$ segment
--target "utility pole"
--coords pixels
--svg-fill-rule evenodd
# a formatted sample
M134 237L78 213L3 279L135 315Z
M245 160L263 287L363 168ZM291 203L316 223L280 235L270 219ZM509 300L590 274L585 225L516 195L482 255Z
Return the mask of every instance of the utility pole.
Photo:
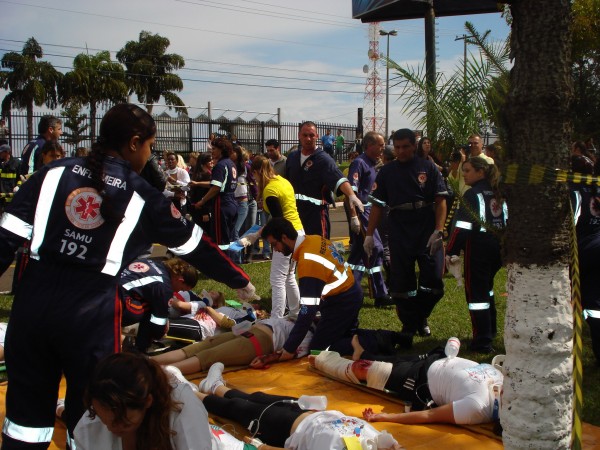
M390 36L397 36L397 30L392 30L388 32L380 29L379 34L387 37L386 70L386 93L385 116L385 141L387 142L389 135L389 50Z

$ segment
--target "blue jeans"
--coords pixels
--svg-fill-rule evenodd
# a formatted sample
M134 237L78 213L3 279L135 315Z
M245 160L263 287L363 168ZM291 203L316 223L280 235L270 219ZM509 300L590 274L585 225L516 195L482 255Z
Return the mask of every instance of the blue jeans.
M234 228L234 233L232 241L236 241L240 239L240 231L246 219L248 212L248 201L246 200L241 201L237 201L238 208L238 212L237 217Z
M258 211L257 220L260 225L263 226L265 225L270 217L270 215L263 210ZM271 250L270 245L267 240L263 240L263 247L262 254L270 256L271 254ZM258 239L254 245L253 249L257 254L259 250Z

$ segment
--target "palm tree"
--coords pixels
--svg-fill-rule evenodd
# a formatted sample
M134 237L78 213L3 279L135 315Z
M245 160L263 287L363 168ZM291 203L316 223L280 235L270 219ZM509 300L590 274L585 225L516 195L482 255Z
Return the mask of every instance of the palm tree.
M572 417L573 323L569 274L569 228L572 220L566 186L553 183L530 184L526 176L521 182L507 186L507 199L510 217L504 243L508 273L508 296L504 335L506 351L504 392L501 413L504 446L508 449L569 449L570 444ZM507 127L506 134L507 159L522 166L537 164L548 167L565 169L568 165L571 111L569 107L572 96L570 49L571 2L567 0L547 0L542 3L530 1L511 2L512 25L511 52L515 62L510 75L510 89L505 111Z
M73 70L66 73L59 87L59 95L61 102L66 103L73 102L79 105L89 105L91 128L91 140L94 141L96 133L96 121L97 109L99 105L111 102L124 102L127 94L127 86L125 82L125 72L120 63L112 61L109 51L101 51L94 55L89 55L85 53L78 54L73 61Z
M40 106L45 105L54 109L57 105L57 85L63 75L55 69L51 63L38 60L43 57L43 49L33 37L26 41L21 53L13 52L5 53L1 61L1 66L10 71L0 71L0 87L9 91L2 101L2 114L8 114L13 107L26 109L28 138L33 140L33 105Z
M187 110L183 101L175 92L180 92L183 88L183 82L179 76L171 72L184 67L185 63L183 57L177 54L169 54L165 53L170 44L169 39L146 31L141 31L138 41L128 41L125 45L117 54L117 59L127 68L126 79L129 89L129 94L137 94L138 100L145 104L148 112L152 112L153 104L158 102L162 95L166 104L170 106L182 107L181 110L187 114Z
M443 144L447 153L460 144L464 143L470 134L479 131L481 125L498 121L497 116L502 103L490 100L493 96L506 91L508 72L509 51L507 42L493 43L488 41L489 30L481 35L470 22L465 22L465 29L470 36L466 42L479 48L478 56L471 55L452 75L438 74L434 90L428 85L424 66L413 68L405 68L391 60L387 60L390 67L397 71L399 80L396 84L402 87L400 98L405 101L404 112L414 119L414 123L417 128L425 128L428 136L436 142Z

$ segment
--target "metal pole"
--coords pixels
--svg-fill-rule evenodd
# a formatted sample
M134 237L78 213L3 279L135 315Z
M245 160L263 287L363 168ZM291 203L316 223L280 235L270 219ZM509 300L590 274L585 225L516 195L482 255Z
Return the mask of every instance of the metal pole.
M385 139L388 140L389 130L389 52L390 36L390 32L387 35L387 47L386 60L387 58L386 65L386 111L385 132Z

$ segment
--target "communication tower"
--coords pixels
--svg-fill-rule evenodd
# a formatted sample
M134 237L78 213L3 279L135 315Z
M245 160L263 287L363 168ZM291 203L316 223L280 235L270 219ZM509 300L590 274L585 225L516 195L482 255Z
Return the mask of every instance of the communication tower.
M363 110L363 124L364 132L373 131L381 133L385 133L385 91L382 80L379 73L381 55L379 51L379 22L374 22L369 24L369 46L368 55L370 63L363 67L363 72L368 74L365 87Z

